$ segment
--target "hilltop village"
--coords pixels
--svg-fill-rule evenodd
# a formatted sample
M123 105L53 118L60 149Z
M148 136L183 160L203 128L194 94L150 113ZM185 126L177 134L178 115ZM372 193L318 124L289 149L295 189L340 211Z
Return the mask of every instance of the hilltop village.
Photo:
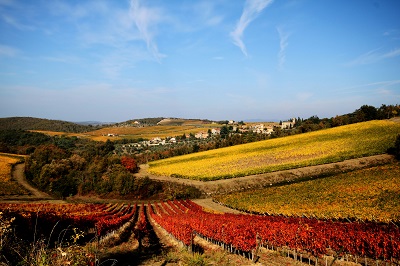
M190 146L192 151L211 149L210 145L217 143L216 145L231 146L232 140L233 138L236 145L238 140L239 139L246 139L245 141L241 140L244 143L274 137L278 132L287 131L295 129L296 123L296 119L294 118L290 120L277 123L278 122L262 123L250 123L238 122L231 120L223 124L214 122L210 125L215 125L215 127L204 128L203 131L192 133L185 133L179 136L156 137L146 140L141 140L120 144L116 144L116 153L121 154L133 154L144 153L152 151L157 151L169 149L177 147L181 150L185 149L184 147ZM140 121L134 121L133 123L118 125L120 127L127 127L131 126L138 127L146 127ZM118 137L118 134L109 133L107 137ZM159 121L158 125L162 125L163 121ZM182 153L188 153L186 150Z

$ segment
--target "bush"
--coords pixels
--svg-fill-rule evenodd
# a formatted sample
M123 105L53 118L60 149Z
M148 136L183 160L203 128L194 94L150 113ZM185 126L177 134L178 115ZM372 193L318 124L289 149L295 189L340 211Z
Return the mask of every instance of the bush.
M394 146L395 147L392 147L388 149L388 153L394 155L398 161L399 159L400 161L400 134L399 134L396 139Z

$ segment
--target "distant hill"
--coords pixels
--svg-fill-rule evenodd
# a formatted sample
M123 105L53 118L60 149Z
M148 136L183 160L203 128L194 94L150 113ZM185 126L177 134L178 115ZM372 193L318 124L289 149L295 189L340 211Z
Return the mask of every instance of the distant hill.
M157 117L155 118L147 118L135 119L129 120L125 122L119 123L120 124L132 124L137 121L138 122L141 124L146 125L152 126L154 125L158 125L156 124L164 119L163 117Z
M92 131L93 127L88 126L70 122L58 120L53 120L37 118L29 117L11 117L7 118L0 118L0 130L34 130L55 131L73 133L79 133L83 132Z
M209 120L195 119L190 119L172 118L165 118L163 119L156 124L159 125L169 125L174 126L193 125L210 124L213 122Z
M93 121L82 121L78 122L73 122L80 125L90 126L89 125L93 126L97 126L110 125L116 124L116 122L109 122Z
M152 126L158 125L179 126L187 125L204 124L211 124L212 122L213 121L202 119L194 119L174 118L170 118L159 117L155 118L149 118L133 119L119 124L132 124L137 121L138 122L143 125Z

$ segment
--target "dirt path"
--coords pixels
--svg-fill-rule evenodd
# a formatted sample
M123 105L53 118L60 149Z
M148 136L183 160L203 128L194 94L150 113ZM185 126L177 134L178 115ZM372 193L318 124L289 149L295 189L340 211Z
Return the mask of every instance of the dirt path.
M267 187L277 183L290 182L297 179L315 177L323 175L340 173L369 167L388 163L394 160L393 156L386 154L378 155L354 159L348 160L341 162L327 164L300 168L269 173L221 180L205 182L201 181L163 176L157 176L148 172L148 165L141 165L139 173L136 175L139 177L143 177L147 176L152 179L163 181L175 182L196 187L203 191L207 197L209 197L215 194L219 194Z
M31 201L39 201L59 203L64 203L64 201L60 200L55 200L53 197L46 193L41 191L34 187L30 185L28 181L26 180L24 170L25 166L24 163L19 163L21 164L16 164L13 169L12 176L13 179L17 181L17 182L27 190L29 191L31 195L22 195L8 196L0 197L0 201L4 202L5 201L10 202Z
M30 192L33 196L33 197L40 198L51 198L49 195L35 188L29 184L25 177L24 170L25 165L23 164L17 164L16 166L15 164L14 170L12 174L14 179L21 185Z

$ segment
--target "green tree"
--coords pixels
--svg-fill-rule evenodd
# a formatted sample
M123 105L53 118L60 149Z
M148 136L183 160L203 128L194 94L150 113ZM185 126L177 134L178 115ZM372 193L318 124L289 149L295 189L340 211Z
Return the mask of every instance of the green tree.
M225 125L223 126L222 126L220 130L220 134L221 138L225 139L229 134L229 128Z

